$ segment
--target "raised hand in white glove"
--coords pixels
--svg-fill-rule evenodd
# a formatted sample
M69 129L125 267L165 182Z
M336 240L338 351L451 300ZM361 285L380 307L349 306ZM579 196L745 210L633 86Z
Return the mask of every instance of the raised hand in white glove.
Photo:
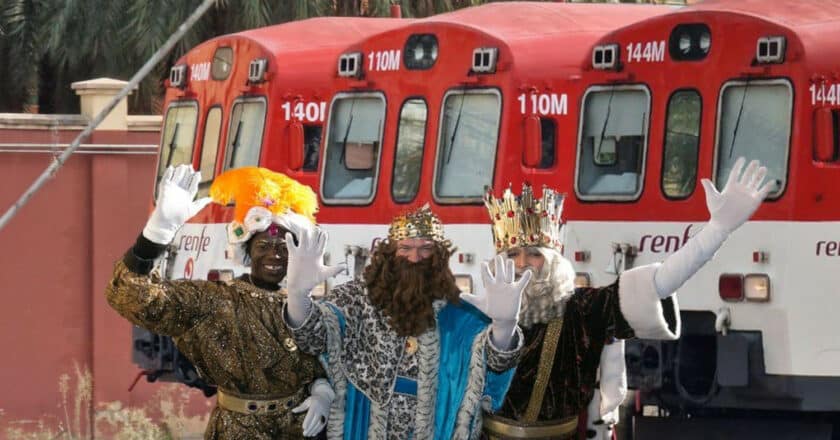
M314 437L326 426L331 404L335 397L335 393L329 384L325 379L318 379L312 386L311 395L300 405L290 410L295 414L307 411L302 425L303 429L303 435L307 437Z
M461 293L461 299L471 304L492 319L491 339L495 347L504 350L509 348L517 324L522 294L532 276L532 271L526 270L518 281L514 281L515 275L514 261L498 254L494 259L495 269L495 277L487 263L482 263L481 273L485 291L481 294Z
M754 159L741 174L745 158L738 158L733 166L723 191L719 192L707 178L702 180L706 195L706 199L711 218L708 224L675 253L668 257L656 270L654 278L658 295L664 299L671 295L702 267L712 257L731 233L749 219L773 187L773 182L762 183L767 173L767 169Z
M158 188L158 195L155 207L143 230L143 236L156 244L167 245L172 241L177 231L192 217L212 201L208 196L194 201L201 178L200 172L194 172L191 166L185 164L174 168L168 167L160 181Z
M291 233L286 234L286 241L289 254L287 273L287 283L288 295L287 299L289 324L294 327L301 325L308 315L311 302L309 295L312 289L319 284L336 275L345 269L343 265L333 266L327 266L323 265L325 248L328 236L327 232L317 228L311 229L302 229L298 235L298 243L296 246Z
M714 224L727 232L732 232L748 220L774 186L775 182L769 181L762 186L763 181L767 174L767 169L759 164L757 160L752 160L742 174L740 173L746 159L740 157L735 162L722 192L718 191L708 178L701 181L705 191L707 206L711 216L710 224Z

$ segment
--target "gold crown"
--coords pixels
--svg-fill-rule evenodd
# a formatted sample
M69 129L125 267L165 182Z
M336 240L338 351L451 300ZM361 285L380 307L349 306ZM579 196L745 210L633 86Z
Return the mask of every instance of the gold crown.
M444 242L443 226L439 218L430 209L427 204L416 210L396 216L390 225L388 237L392 242L406 239L419 238L429 239L438 242Z
M521 196L515 196L509 187L505 190L501 199L496 199L490 189L486 192L484 200L492 222L492 230L496 251L500 252L515 247L526 246L557 247L561 246L560 237L560 222L564 197L565 196L543 186L543 197L535 200L531 185L523 184Z

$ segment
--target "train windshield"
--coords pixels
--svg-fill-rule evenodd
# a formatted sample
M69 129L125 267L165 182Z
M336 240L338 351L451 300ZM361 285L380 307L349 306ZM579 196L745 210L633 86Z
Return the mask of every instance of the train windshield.
M696 183L698 152L702 108L701 95L695 90L681 90L674 93L669 100L666 118L665 138L661 179L663 193L670 198L685 198L691 195Z
M493 173L497 147L500 120L501 98L498 90L485 90L451 91L445 97L442 111L434 188L435 198L441 203L472 203L480 201L485 187L492 186Z
M392 194L395 201L400 202L409 202L414 199L419 189L427 113L426 103L421 99L411 99L405 102L401 110L399 124L393 175Z
M339 201L343 203L360 204L368 203L373 199L376 182L383 124L385 113L385 98L378 94L341 95L334 100L330 114L324 171L322 178L322 195L325 201Z
M176 101L171 104L167 111L163 129L156 182L159 181L167 167L192 163L193 146L197 123L198 105L193 101Z
M201 181L199 185L199 196L206 196L209 192L209 188L215 176L216 157L217 153L221 129L222 119L222 109L219 105L210 109L206 115L204 129L204 135L202 143L201 157L199 165L199 169L201 173Z
M787 172L787 165L791 128L792 100L792 88L788 80L772 80L768 81L731 82L724 85L721 94L719 113L717 153L716 184L719 189L725 183L736 159L742 156L749 160L756 159L768 169L767 181L775 181L775 187L771 190L769 197L778 197L784 189Z
M226 149L227 159L225 163L225 169L231 169L246 166L258 166L265 122L266 108L266 101L262 98L240 100L233 105L227 137Z
M578 157L576 189L581 199L598 200L623 200L634 199L641 193L650 101L647 89L639 86L599 87L589 89L585 97L582 112L582 124Z

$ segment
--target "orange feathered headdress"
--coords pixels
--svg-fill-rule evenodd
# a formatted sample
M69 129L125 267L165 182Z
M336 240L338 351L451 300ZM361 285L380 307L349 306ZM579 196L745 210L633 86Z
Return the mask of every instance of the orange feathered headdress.
M281 173L258 167L244 167L227 171L216 177L210 189L210 196L214 202L225 205L235 203L234 218L230 230L230 242L238 242L248 238L254 233L265 229L273 217L275 221L290 211L303 216L313 223L318 209L317 196L311 188Z

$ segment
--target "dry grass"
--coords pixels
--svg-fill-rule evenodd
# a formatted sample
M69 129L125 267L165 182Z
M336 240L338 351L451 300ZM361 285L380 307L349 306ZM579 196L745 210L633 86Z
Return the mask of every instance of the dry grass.
M58 383L61 399L57 406L57 413L44 415L37 420L4 420L5 412L0 408L0 423L6 427L2 437L9 440L84 440L94 438L105 438L117 440L169 440L200 437L208 421L209 412L199 416L188 416L187 409L191 394L185 386L177 384L167 384L156 393L153 399L142 407L127 407L121 402L100 402L92 406L93 379L88 370L75 365L72 374L61 374ZM94 422L91 429L91 416Z

